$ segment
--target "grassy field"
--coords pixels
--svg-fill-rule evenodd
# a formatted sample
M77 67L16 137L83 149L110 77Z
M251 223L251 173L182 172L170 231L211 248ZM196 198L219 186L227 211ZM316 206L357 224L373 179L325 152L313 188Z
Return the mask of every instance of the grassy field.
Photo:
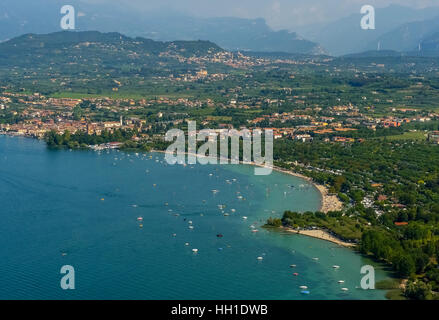
M392 141L399 140L419 140L423 141L427 139L426 135L425 137L425 132L421 131L416 131L412 132L406 132L402 134L398 135L390 136L385 137L385 139ZM379 139L384 139L384 137L383 137Z

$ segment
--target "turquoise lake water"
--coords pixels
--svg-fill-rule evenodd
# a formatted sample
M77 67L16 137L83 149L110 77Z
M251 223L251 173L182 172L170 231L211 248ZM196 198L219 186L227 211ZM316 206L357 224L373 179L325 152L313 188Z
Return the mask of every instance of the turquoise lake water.
M276 172L268 176L255 176L253 166L170 165L165 162L163 154L140 154L112 151L99 153L91 151L48 150L42 141L0 135L0 299L293 299L384 299L385 291L359 289L361 277L360 270L363 265L370 264L375 266L377 280L387 277L382 267L348 249L320 240L298 235L268 231L259 227L271 216L280 217L284 210L306 211L319 209L320 195L314 187L302 179ZM76 290L62 290L60 286L60 269L64 264L75 267ZM299 286L307 286L310 294L302 295ZM332 265L339 265L340 269L334 270ZM347 292L341 291L342 286L348 288ZM138 222L137 217L143 217L143 222ZM252 232L252 226L260 232ZM291 263L298 266L290 269ZM199 253L191 252L195 247Z

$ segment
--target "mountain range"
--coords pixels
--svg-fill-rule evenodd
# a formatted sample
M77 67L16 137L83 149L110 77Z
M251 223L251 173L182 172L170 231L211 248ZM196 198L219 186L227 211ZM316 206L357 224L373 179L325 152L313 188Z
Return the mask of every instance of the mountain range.
M376 8L375 13L375 30L362 30L360 23L362 16L359 9L357 14L353 14L349 16L324 25L312 25L296 29L297 31L307 38L320 44L332 55L342 55L380 49L385 50L408 51L414 50L424 35L432 33L432 30L439 32L439 7L434 7L422 9L417 9L396 5L392 5L385 8Z
M372 30L361 30L360 23L362 16L360 12L325 24L312 24L290 30L272 30L262 18L250 19L231 17L222 17L212 18L187 16L181 13L169 11L151 12L137 12L122 3L109 5L85 3L79 0L68 1L76 8L76 30L83 31L117 32L133 37L141 37L159 41L190 40L208 40L227 50L236 51L267 52L320 55L328 54L337 56L375 50L395 51L413 54L439 54L439 50L434 46L439 30L439 7L418 9L395 5L391 5L385 8L376 8L376 28ZM66 3L61 0L18 1L12 0L3 0L0 4L0 42L27 33L45 34L60 30L60 8Z
M298 34L286 30L274 31L267 25L264 19L246 19L229 17L211 18L192 17L170 12L155 12L144 15L126 8L122 5L107 7L103 5L93 5L73 0L69 4L74 5L76 12L76 27L78 31L87 31L94 30L104 32L118 32L134 37L139 36L162 41L185 40L209 40L228 50L261 51L268 51L311 54L321 54L325 51L317 44L302 38ZM0 7L0 40L4 40L27 33L48 33L60 30L60 21L62 16L59 11L65 3L58 0L52 0L26 1L28 5L23 7L23 3L11 0L2 0Z

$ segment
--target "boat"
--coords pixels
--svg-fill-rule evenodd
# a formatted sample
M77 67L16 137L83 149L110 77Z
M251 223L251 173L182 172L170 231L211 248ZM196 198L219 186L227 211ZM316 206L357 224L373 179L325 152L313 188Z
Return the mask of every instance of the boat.
M253 229L252 232L255 233L260 231L256 229Z
M195 248L191 250L193 251L191 252L198 253L198 249Z
M298 276L300 274L298 273L293 273L294 276Z
M243 216L243 218L244 220L249 219L245 216Z
M195 228L191 225L190 224L189 229L193 229Z
M339 280L338 283L342 284L346 281L343 280Z
M261 257L257 257L257 260L261 261L262 259L263 261L263 257L259 256Z
M312 260L318 261L320 259L316 257L311 259L314 259Z
M296 266L297 265L294 264L290 265L290 268L295 268Z
M306 286L301 286L298 288L303 289L308 289L308 287Z
M336 265L334 265L333 268L336 269L340 268L340 266Z
M185 243L185 246L189 246L189 243Z
M219 238L222 238L224 236L221 234L217 234L218 239Z
M143 217L138 217L137 220L139 221L143 221Z
M341 288L342 291L348 291L350 289L346 288Z
M304 294L309 295L310 293L311 292L307 290L303 290L302 289L301 294Z
M227 213L224 213L224 216L229 216L231 214Z

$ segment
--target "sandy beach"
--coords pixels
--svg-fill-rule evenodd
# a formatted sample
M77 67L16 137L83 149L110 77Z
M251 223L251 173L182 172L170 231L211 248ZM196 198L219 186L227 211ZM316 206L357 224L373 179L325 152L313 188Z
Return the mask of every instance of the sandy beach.
M355 246L355 244L353 243L347 242L337 238L333 236L325 231L319 229L311 230L298 230L291 228L282 227L282 231L283 230L287 232L299 234L308 236L316 238L323 240L329 241L338 245L345 247L349 247L351 248Z
M273 166L273 170L301 178L312 183L315 188L320 192L322 199L320 209L321 212L326 213L333 211L338 211L342 210L343 206L342 202L338 198L336 195L331 195L328 193L328 189L324 186L316 183L310 178L301 174L281 168Z

